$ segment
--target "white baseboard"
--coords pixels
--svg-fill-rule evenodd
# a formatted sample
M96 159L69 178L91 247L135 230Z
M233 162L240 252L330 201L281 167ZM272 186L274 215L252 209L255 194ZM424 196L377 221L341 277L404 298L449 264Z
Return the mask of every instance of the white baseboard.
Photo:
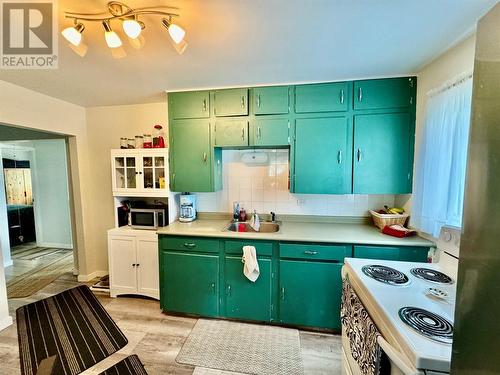
M13 324L13 320L11 316L8 316L0 320L0 331L1 331L6 328Z
M37 242L37 246L40 247L56 248L67 249L73 249L73 248L72 244L57 243L45 242Z
M4 268L7 267L12 266L13 264L13 260L11 259L8 261L4 262Z
M98 277L102 277L108 275L109 273L109 271L105 270L98 270L86 275L78 275L78 281L81 282L87 282L92 280Z

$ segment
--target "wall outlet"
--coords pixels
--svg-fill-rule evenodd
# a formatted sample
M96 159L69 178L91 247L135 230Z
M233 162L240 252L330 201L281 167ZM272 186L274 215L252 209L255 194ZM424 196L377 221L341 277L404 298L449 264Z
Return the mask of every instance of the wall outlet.
M305 199L297 199L297 206L300 206L305 205L306 201Z

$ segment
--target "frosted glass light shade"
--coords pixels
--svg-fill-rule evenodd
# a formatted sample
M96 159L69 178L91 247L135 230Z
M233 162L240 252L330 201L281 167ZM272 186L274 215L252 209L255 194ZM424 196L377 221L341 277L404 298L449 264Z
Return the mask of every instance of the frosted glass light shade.
M128 19L123 21L123 29L125 33L129 38L134 39L138 38L141 34L142 28L138 21L137 21L133 19Z
M178 25L173 23L171 23L168 28L168 31L170 36L175 43L178 44L184 39L186 33L184 29Z
M76 26L72 26L65 29L61 32L61 33L68 42L75 46L79 46L82 40L82 34L81 34L84 28L82 24L77 24Z
M106 31L105 34L105 39L107 44L109 48L118 48L122 46L122 42L120 38L116 32L112 31Z

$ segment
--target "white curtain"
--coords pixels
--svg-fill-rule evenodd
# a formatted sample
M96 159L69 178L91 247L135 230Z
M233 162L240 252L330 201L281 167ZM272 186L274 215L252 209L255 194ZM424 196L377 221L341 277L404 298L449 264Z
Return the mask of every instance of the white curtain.
M469 74L457 78L454 83L428 93L422 137L416 161L415 183L411 225L421 231L438 237L441 227L445 225L461 226L462 218L468 141L471 110L472 80Z

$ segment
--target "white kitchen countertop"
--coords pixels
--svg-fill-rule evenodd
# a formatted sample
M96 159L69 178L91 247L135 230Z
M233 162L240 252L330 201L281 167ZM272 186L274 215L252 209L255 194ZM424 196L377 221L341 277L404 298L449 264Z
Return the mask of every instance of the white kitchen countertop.
M286 241L319 242L395 246L422 246L429 247L434 245L432 242L417 236L405 238L398 238L382 234L378 228L372 225L362 224L324 223L285 221L280 222L280 230L275 233L261 233L233 232L225 230L230 220L199 219L190 223L182 223L177 221L156 231L160 235L168 235L224 238Z

